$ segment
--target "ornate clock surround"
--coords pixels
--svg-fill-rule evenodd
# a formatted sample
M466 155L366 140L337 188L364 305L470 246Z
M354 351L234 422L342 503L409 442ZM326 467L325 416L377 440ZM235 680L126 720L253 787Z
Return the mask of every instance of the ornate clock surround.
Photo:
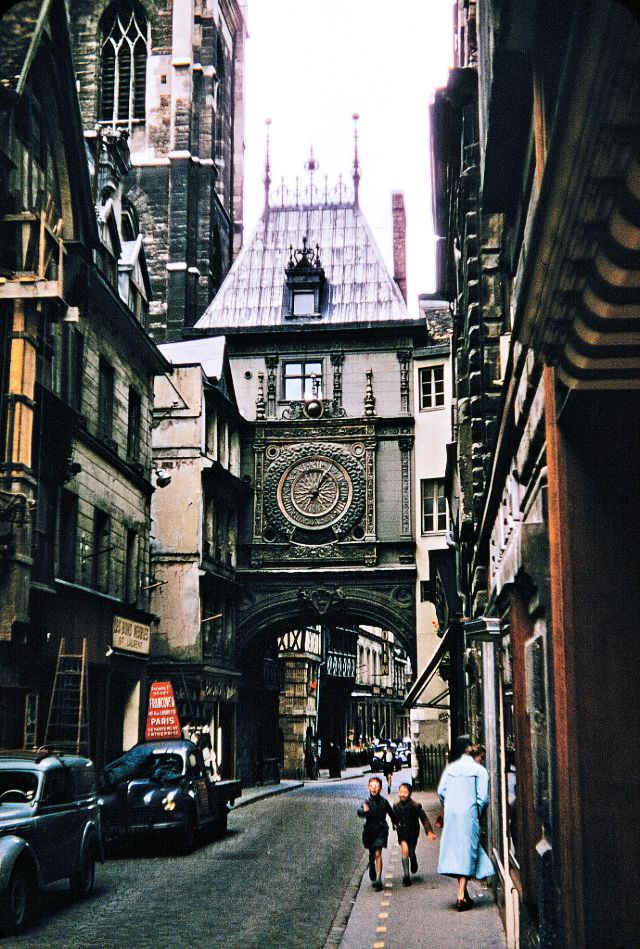
M342 417L326 417L321 420L257 420L255 436L255 496L251 561L254 566L292 562L317 562L318 558L326 561L374 564L376 559L375 490L376 419L349 419Z
M274 458L264 474L264 511L273 528L294 541L312 544L320 532L332 531L336 540L346 535L363 519L365 508L365 472L360 460L365 454L365 446L358 442L349 449L339 445L321 442L313 442L309 444L267 449L267 456Z

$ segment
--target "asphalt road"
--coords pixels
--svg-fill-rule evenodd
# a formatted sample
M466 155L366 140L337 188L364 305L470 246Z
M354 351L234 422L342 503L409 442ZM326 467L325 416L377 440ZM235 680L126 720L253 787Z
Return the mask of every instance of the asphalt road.
M86 901L74 901L63 884L46 889L42 907L30 930L18 940L0 939L0 949L32 947L123 949L199 949L321 949L354 872L362 857L361 822L354 813L359 800L365 796L367 776L353 780L315 785L255 802L230 814L227 838L202 845L191 856L174 856L161 845L134 850L98 866L95 894Z

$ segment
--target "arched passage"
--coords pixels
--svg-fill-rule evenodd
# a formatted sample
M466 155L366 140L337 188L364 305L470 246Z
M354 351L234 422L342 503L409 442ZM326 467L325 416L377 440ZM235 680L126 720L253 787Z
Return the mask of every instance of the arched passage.
M381 578L350 576L344 582L322 581L315 575L292 579L257 576L239 606L236 642L242 659L245 694L240 704L243 719L239 724L241 770L265 771L260 759L280 758L287 777L304 777L310 736L321 740L324 762L327 767L326 749L330 740L344 748L352 690L355 684L360 627L376 627L392 634L390 639L401 646L415 669L415 596L412 581L396 576ZM329 664L332 654L326 644L351 635L351 672L335 674ZM392 689L371 688L377 707L384 702L390 728L395 713L386 694ZM282 633L295 631L295 646L283 648ZM321 630L322 647L314 640L313 630ZM382 685L382 678L369 682ZM345 646L343 654L349 656L349 648ZM376 668L379 675L381 665L378 660Z

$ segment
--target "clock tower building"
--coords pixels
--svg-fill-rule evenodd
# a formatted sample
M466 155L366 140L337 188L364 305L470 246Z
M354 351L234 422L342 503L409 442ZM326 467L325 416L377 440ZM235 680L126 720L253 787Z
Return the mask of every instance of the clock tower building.
M307 190L270 192L267 173L265 210L251 241L242 250L212 303L194 327L204 336L225 336L239 409L251 423L243 453L243 475L253 488L252 504L241 527L238 576L244 589L237 610L237 640L245 674L240 706L239 738L254 758L269 751L283 759L286 775L304 774L305 737L316 730L317 700L331 686L327 648L334 637L348 653L344 631L353 631L353 655L359 625L388 629L415 662L415 564L413 496L412 352L425 338L424 320L413 318L377 247L358 202L358 166L356 154L353 188L317 189L311 173ZM347 704L357 669L344 656L339 666L350 669L351 680L333 693L332 702ZM276 657L285 672L269 701L270 670Z

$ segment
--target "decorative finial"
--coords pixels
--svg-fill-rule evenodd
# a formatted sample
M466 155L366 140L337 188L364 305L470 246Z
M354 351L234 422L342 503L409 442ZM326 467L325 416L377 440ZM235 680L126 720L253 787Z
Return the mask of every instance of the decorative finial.
M264 386L264 375L261 371L258 375L258 391L256 401L256 420L265 420L265 410L266 408Z
M372 379L373 373L371 368L366 371L366 386L364 398L364 413L365 417L371 417L375 416L375 398L373 392Z
M359 113L353 113L352 117L354 124L354 153L353 172L354 194L354 204L358 207L359 199L359 184L360 180L358 146L358 127Z
M266 143L265 166L264 182L265 202L264 206L266 211L269 206L269 196L271 180L270 153L270 131L271 119L267 118L265 121L266 131Z
M309 174L309 203L313 205L313 195L314 189L313 180L313 176L319 167L319 163L314 155L313 149L313 145L310 145L310 150L309 157L305 163L304 168Z

